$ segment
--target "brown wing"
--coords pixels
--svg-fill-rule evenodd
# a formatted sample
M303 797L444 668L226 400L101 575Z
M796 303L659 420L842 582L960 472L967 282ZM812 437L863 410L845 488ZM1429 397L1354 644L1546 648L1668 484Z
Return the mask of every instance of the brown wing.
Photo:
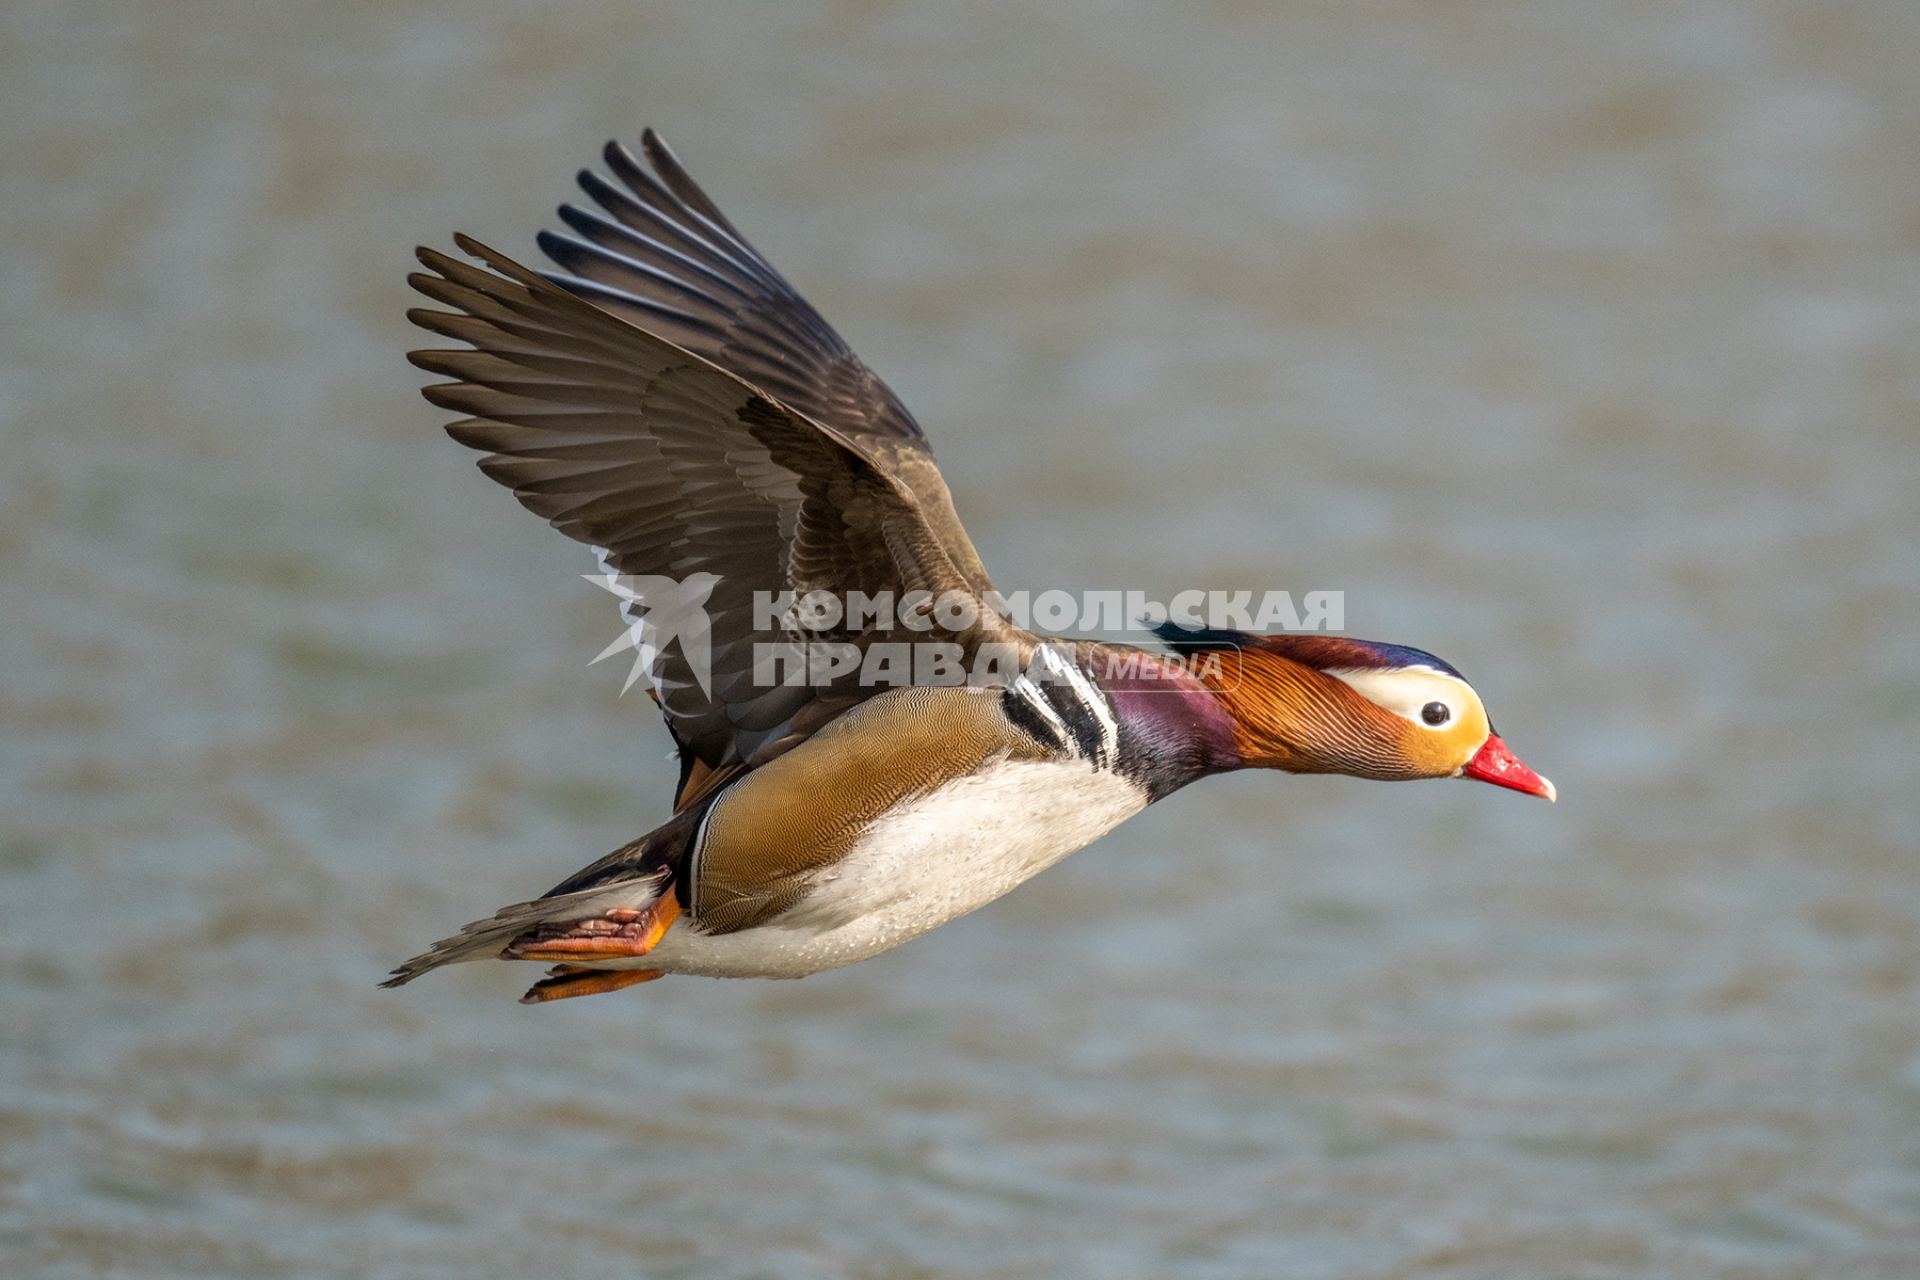
M414 310L413 322L474 349L412 353L415 365L458 380L423 389L430 402L473 416L448 427L455 440L487 453L480 467L563 533L596 548L609 572L705 586L711 678L702 683L688 631L650 656L649 671L670 726L688 759L716 771L768 758L866 696L857 687L772 684L754 678L755 645L780 638L752 630L754 593L964 591L969 586L926 521L914 492L839 431L808 419L727 371L621 319L466 237L455 238L484 268L423 248L418 255L431 272L411 275L412 286L452 311ZM673 603L650 597L636 603L648 615Z
M558 214L573 234L542 232L538 243L562 271L548 277L570 291L737 375L808 418L835 428L908 485L918 499L925 518L972 589L983 594L992 586L962 526L923 432L905 407L823 318L738 231L688 174L659 137L648 129L641 148L652 170L623 145L610 141L603 154L614 181L584 169L577 180L599 211L563 204Z

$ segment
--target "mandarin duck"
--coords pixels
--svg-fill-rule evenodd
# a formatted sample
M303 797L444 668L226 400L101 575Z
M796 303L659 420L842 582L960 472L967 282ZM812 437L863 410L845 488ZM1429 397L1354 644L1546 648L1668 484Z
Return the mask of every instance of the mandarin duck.
M1169 794L1205 776L1252 767L1391 780L1464 776L1553 800L1554 786L1521 763L1494 732L1480 697L1453 666L1422 650L1328 634L1262 634L1162 623L1156 649L1036 635L987 605L994 589L960 522L922 430L908 410L697 185L651 130L637 155L615 142L603 152L612 180L586 169L577 180L592 204L560 207L568 233L542 232L538 243L557 269L538 273L463 235L454 238L465 259L423 248L410 285L442 308L409 311L415 325L464 346L411 353L412 364L451 381L423 388L430 403L465 416L447 428L523 505L593 551L636 627L660 604L646 584L700 582L701 627L659 646L636 642L680 765L673 812L664 824L570 876L540 898L505 908L399 966L384 985L397 986L447 963L494 957L553 965L522 999L532 1003L615 990L670 974L793 979L870 958L989 903ZM754 600L824 592L954 597L984 606L923 616L914 638L967 656L1008 653L993 679L875 684L844 674L770 681L755 663L768 626ZM824 632L855 652L897 632L852 615Z

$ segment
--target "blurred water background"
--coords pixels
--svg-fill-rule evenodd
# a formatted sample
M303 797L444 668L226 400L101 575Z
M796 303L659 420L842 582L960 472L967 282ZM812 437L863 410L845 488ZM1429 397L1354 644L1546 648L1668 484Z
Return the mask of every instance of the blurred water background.
M1920 1270L1920 180L1920 6L1861 2L1213 4L69 3L15 0L0 10L0 722L0 1269L10 1276L1437 1277L1910 1277ZM1342 588L1351 632L1431 648L1468 671L1519 754L1561 785L1557 808L1485 788L1240 776L1187 791L994 907L874 962L794 984L672 981L541 1010L513 1003L531 969L472 965L395 993L373 983L424 941L554 881L667 812L666 735L599 652L616 625L581 553L476 474L403 362L410 248L466 229L524 257L581 163L657 125L723 205L892 383L928 427L982 554L1003 586Z

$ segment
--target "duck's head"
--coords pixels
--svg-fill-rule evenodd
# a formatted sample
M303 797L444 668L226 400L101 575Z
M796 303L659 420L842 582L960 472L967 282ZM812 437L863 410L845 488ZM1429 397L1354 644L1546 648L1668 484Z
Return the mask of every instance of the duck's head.
M1383 780L1450 777L1472 778L1554 801L1554 785L1519 761L1495 732L1479 696L1455 668L1431 654L1412 648L1330 635L1263 635L1219 629L1188 629L1169 623L1156 629L1161 639L1177 652L1192 657L1194 673L1210 688L1233 720L1235 747L1244 763L1302 773L1338 773Z

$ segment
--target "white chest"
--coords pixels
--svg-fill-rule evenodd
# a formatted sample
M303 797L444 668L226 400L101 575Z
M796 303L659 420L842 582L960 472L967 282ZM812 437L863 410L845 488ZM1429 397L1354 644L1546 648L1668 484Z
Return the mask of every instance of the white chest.
M797 977L869 958L987 904L1102 835L1146 806L1146 794L1123 778L1076 759L1063 762L1007 762L905 802L880 817L843 859L819 874L808 896L769 923L730 934L705 935L683 925L669 933L643 963L670 971L718 976Z

